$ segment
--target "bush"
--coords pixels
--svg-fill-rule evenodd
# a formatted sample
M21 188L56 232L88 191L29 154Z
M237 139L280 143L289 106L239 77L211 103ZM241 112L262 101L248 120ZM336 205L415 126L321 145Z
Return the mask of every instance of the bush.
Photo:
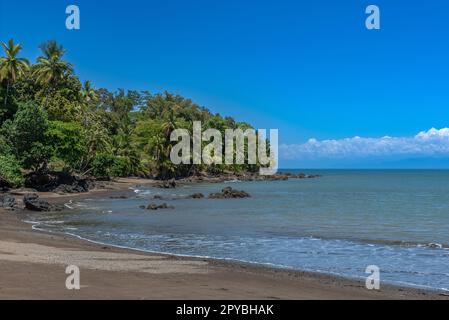
M111 170L115 163L116 159L116 157L110 154L106 153L100 153L95 156L95 157L92 163L92 173L95 177L100 178L104 178L112 176L112 170Z
M25 169L32 169L34 170L45 169L48 162L52 154L52 148L47 144L46 132L48 128L48 122L46 112L34 103L29 102L19 104L19 108L12 121L8 120L3 125L3 131L5 132L8 143L12 148L13 153Z
M0 155L11 154L12 152L10 145L7 142L4 136L3 136L0 131Z
M131 169L131 164L129 159L125 157L118 157L114 159L114 162L111 168L111 175L114 177L123 177L128 176L132 173L130 173Z
M116 156L106 153L101 153L96 155L92 163L92 173L95 177L99 178L116 177L125 177L133 174L131 160L127 157Z
M86 154L86 146L84 130L80 124L72 122L49 121L49 127L46 133L47 140L53 145L54 152L56 159L62 160L69 165L72 169L76 169L82 159Z
M0 176L5 180L13 187L20 187L24 184L24 179L22 175L20 165L18 161L11 155L0 155Z

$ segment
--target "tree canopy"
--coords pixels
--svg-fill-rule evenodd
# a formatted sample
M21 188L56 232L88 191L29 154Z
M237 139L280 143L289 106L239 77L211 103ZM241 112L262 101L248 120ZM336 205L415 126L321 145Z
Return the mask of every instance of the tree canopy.
M3 162L9 161L15 164L6 172L5 165L0 166L0 177L13 180L15 185L20 184L21 179L17 177L18 167L24 174L28 171L63 170L84 175L105 176L150 176L163 179L175 177L183 177L203 171L218 172L225 170L241 171L258 169L251 165L174 165L170 160L170 151L174 144L170 140L171 133L179 127L191 131L193 121L202 121L204 129L215 128L221 131L239 128L246 129L252 127L246 123L240 123L230 117L223 117L179 95L166 92L152 94L148 91L139 91L119 89L113 92L103 88L96 89L90 81L86 81L82 84L76 75L72 64L64 59L66 51L63 46L54 41L48 41L40 46L41 53L35 64L30 64L26 58L20 57L22 45L11 40L7 43L1 43L5 54L0 59L0 156Z

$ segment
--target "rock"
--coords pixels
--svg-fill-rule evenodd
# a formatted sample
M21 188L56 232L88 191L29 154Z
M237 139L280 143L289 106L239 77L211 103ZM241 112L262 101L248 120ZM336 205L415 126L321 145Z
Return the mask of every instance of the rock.
M176 183L175 179L172 179L168 181L168 185L172 188L176 188L177 187L177 183Z
M87 179L74 176L64 172L50 172L48 173L33 173L26 176L25 181L25 186L28 188L32 188L38 191L43 192L70 193L80 193L87 192L95 186L94 181Z
M37 211L39 212L44 211L46 212L51 211L51 207L49 203L43 200L40 200L38 195L36 194L31 194L24 196L24 197L23 201L26 209L33 211Z
M8 191L11 187L12 189L12 186L7 180L0 176L0 191L4 191L2 192Z
M277 173L273 175L261 175L257 172L238 172L234 173L229 171L225 171L221 173L207 173L201 172L189 177L178 180L181 182L188 182L186 183L198 182L219 183L233 181L285 181L291 179L295 179L318 178L322 175L307 175L303 173L296 174L292 173L286 172Z
M309 175L302 173L300 173L296 175L291 176L293 177L291 178L304 179L309 179L318 178L322 177L322 176L318 174L313 174Z
M14 209L15 208L17 204L15 198L11 196L7 195L0 195L0 208L10 209Z
M239 191L231 188L231 187L227 187L222 190L222 192L216 193L211 193L209 196L210 199L227 199L246 198L251 197L249 194L244 191Z
M152 197L152 199L157 200L171 201L176 200L183 199L182 197L176 196L173 197L160 195L156 195Z
M174 207L172 206L170 206L165 203L164 203L157 208L159 209L174 209Z
M62 210L62 207L49 204L47 201L39 199L39 196L36 194L29 194L24 196L23 201L26 209L30 210L31 211L43 212L58 211Z
M174 207L173 206L169 206L165 203L161 204L163 205L158 205L153 203L149 205L148 205L147 209L150 210L168 209L174 209Z
M201 199L205 197L204 194L200 193L197 193L193 194L189 196L188 197L188 198L193 199Z
M176 188L177 184L174 178L169 180L165 180L156 184L155 187L166 189L171 189Z
M153 203L154 204L149 204L147 207L148 210L158 210L158 206L157 205Z
M181 195L175 196L169 197L171 196L155 195L152 198L152 199L157 200L169 201L173 201L185 199L201 199L205 197L204 194L200 193L194 193L196 194L188 195Z
M111 196L110 199L128 199L128 197L124 195L119 195L121 196Z
M285 174L274 174L276 175L259 176L258 180L276 181L285 181L289 179L289 176Z

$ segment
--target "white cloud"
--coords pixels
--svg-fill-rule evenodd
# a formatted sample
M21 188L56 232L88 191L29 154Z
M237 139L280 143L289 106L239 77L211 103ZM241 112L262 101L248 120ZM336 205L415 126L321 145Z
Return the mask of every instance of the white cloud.
M348 138L336 140L321 140L311 139L307 142L303 144L290 145L284 144L279 146L280 157L287 160L302 159L313 159L326 158L333 159L383 157L412 156L449 156L449 128L437 129L433 128L429 130L421 132L412 137L393 137L387 136L379 138L365 138L357 136L352 138Z

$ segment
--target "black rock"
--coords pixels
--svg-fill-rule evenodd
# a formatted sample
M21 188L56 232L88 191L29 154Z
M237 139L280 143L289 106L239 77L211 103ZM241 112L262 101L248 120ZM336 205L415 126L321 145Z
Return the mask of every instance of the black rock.
M32 188L42 192L72 193L80 193L87 192L95 186L93 180L86 179L71 175L67 173L61 172L50 172L46 173L33 173L26 176L25 183L26 188Z
M300 173L295 176L292 176L298 179L311 179L318 178L322 177L322 176L318 174L314 174L308 175L304 173Z
M14 209L15 208L17 204L15 198L11 196L7 195L0 195L0 208L10 209Z
M62 207L49 204L47 201L39 199L39 196L36 194L29 194L24 196L23 201L26 209L33 211L42 212L59 211L63 209Z
M211 193L209 196L210 199L230 199L243 198L247 198L251 197L249 194L244 191L235 190L230 187L227 187L222 190L222 192L216 193Z
M119 195L121 196L111 196L110 199L128 199L128 197L124 195Z
M7 180L0 176L0 191L7 191L12 188L12 186Z
M168 189L172 189L177 187L177 183L176 183L175 179L171 179L169 180L165 180L158 183L155 186L159 188Z
M196 193L194 194L189 196L188 198L195 199L201 199L205 197L204 194L200 193Z
M168 209L174 209L174 207L173 206L169 206L165 203L161 204L163 205L158 205L153 203L149 205L148 205L147 209L150 210Z

